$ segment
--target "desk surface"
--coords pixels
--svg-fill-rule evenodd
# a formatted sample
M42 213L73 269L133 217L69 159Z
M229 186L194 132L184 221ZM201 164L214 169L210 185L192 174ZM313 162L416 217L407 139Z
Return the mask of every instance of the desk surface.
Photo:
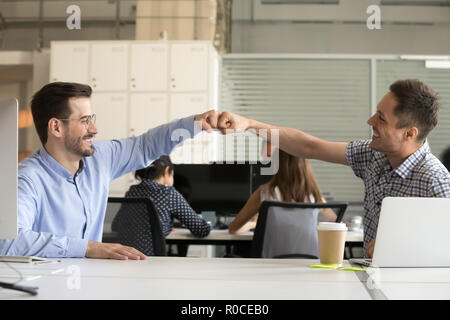
M310 264L319 262L315 260L285 259L250 259L151 257L144 261L124 261L93 259L63 259L60 263L48 265L14 264L26 277L22 285L39 286L39 294L34 297L24 293L0 289L0 299L146 299L157 300L161 299L176 300L184 299L191 300L252 300L267 299L271 300L312 299L371 299L364 285L353 272L308 268ZM14 281L18 275L6 266L0 264L0 281Z
M419 300L436 299L441 299L450 300L450 268L373 268L368 270L372 280L370 285L381 291L388 299L396 300L405 299Z
M324 269L311 269L308 265L318 263L318 260L295 259L246 259L212 258L149 257L146 261L125 261L94 259L63 259L58 264L11 264L25 276L21 284L31 286L39 286L39 295L33 296L23 293L0 288L0 299L108 299L191 300L285 300L310 299L371 299L375 297L369 289L379 290L386 299L450 299L450 268L373 268L363 272L353 272ZM14 282L18 279L17 273L5 264L0 264L0 281Z
M250 231L240 234L230 234L227 229L223 230L213 229L208 236L202 238L198 238L193 235L188 229L182 228L175 228L165 239L171 240L175 240L202 239L206 241L213 240L231 240L252 241L254 232Z

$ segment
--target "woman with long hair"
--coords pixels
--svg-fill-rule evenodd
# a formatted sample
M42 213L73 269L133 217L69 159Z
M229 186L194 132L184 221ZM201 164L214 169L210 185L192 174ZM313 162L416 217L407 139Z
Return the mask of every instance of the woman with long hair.
M279 169L269 182L259 187L250 197L244 206L235 218L229 225L229 233L241 233L253 229L256 225L259 209L263 201L305 202L308 203L324 203L326 202L322 194L314 177L309 160L293 156L279 149ZM322 220L331 221L336 221L336 215L332 209L320 209L320 215Z

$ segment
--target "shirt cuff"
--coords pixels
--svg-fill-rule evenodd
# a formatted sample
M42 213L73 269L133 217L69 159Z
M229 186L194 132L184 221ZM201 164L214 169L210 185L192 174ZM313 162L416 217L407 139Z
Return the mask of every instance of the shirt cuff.
M79 258L83 258L85 257L88 243L88 240L86 239L68 238L67 246L67 250L65 256L68 257Z
M185 129L189 131L191 139L192 138L193 138L202 131L202 129L201 125L196 125L195 120L195 115L193 115L188 117L180 119L180 126Z

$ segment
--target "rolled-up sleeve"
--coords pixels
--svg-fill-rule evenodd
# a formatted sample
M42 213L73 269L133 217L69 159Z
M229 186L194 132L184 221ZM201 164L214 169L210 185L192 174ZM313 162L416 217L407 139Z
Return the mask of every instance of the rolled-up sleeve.
M347 144L346 155L348 165L351 167L357 177L364 179L367 167L372 159L373 154L370 145L371 140L362 140L358 141L353 141Z
M17 237L12 240L0 240L1 255L33 256L37 256L47 258L63 258L67 257L80 258L85 257L88 241L85 239L79 239L62 236L56 236L47 232L37 232L30 230L19 229Z

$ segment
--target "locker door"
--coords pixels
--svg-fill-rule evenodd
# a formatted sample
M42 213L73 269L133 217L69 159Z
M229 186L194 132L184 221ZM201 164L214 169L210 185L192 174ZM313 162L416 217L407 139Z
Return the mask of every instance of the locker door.
M89 84L89 45L81 43L80 44L52 43L51 47L50 70L50 81L53 82L59 81L68 82L75 82L85 84Z
M170 89L172 92L193 91L206 91L208 87L208 46L205 44L173 44L171 47L171 70Z
M127 98L126 94L122 93L93 93L92 98L93 111L97 116L96 124L98 129L98 133L95 140L107 140L125 138L128 134Z
M135 136L145 133L147 130L168 122L168 117L167 94L161 94L139 93L135 93L130 95L130 134Z
M167 90L168 84L167 73L168 75L168 46L165 44L158 44L140 43L130 45L130 91L163 91Z
M90 81L91 85L95 91L123 91L127 90L128 78L128 45L121 43L100 43L92 44L91 78Z

